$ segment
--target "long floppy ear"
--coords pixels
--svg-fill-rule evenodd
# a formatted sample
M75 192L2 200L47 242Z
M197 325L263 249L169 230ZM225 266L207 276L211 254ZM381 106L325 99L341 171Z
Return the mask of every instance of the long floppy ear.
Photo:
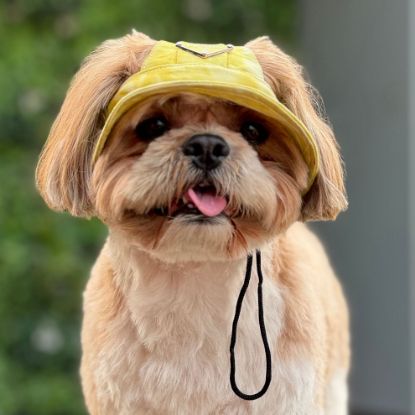
M345 193L343 167L337 143L331 128L325 120L318 114L319 97L315 90L303 80L302 67L292 58L283 52L266 37L260 37L246 44L255 54L263 70L265 78L272 88L280 101L287 107L302 121L312 134L317 143L320 157L320 165L318 174L311 188L304 197L302 211L302 220L330 220L335 219L339 212L347 209L347 198Z
M73 79L59 113L51 129L49 136L41 154L36 171L36 184L40 193L50 207L60 211L65 210L76 216L93 216L93 206L90 195L91 157L95 142L104 121L105 111L110 100L126 78L139 70L144 59L148 54L155 42L144 34L134 31L132 33L121 38L107 41L102 44L86 58L78 72Z

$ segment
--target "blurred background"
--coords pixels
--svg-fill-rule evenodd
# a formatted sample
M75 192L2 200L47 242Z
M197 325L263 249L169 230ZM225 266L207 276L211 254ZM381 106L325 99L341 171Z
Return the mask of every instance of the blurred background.
M342 149L347 168L350 209L334 223L313 225L324 240L351 304L354 360L351 378L351 406L353 415L415 415L412 397L415 368L413 323L415 316L413 308L415 263L410 256L415 240L415 171L412 166L415 159L415 124L411 118L415 95L414 79L415 55L413 51L415 36L410 23L415 21L413 0L151 0L0 0L0 415L85 415L78 376L81 294L92 265L106 234L105 228L96 220L86 221L49 211L34 190L34 172L36 160L63 99L70 80L84 57L103 40L124 35L134 28L158 39L241 44L259 35L267 34L303 64L311 81L321 92Z

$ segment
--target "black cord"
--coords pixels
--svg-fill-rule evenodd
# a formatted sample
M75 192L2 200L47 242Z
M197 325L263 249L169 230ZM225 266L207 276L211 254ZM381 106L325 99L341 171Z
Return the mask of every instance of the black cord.
M232 389L237 396L245 400L255 400L263 396L266 392L271 382L272 374L272 368L271 353L269 347L264 320L262 289L263 277L261 267L261 254L258 249L256 252L256 260L258 279L258 317L260 329L266 357L266 377L265 382L261 390L253 394L246 394L241 391L236 384L235 375L236 370L234 349L236 344L237 330L237 326L241 311L243 300L250 281L252 266L252 255L248 255L245 279L240 292L236 305L234 320L233 319L230 347L230 381Z

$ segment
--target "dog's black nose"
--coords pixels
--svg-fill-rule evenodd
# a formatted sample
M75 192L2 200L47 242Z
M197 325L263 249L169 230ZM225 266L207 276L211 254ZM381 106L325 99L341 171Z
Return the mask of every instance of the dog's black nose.
M197 167L204 170L211 170L219 166L223 160L230 154L230 148L224 139L219 136L210 134L199 134L191 137L183 146L183 153L191 159L193 164Z

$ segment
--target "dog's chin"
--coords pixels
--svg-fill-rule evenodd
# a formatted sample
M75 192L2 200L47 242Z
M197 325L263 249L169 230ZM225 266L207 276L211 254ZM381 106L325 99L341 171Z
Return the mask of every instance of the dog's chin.
M160 211L143 214L139 214L127 210L123 220L109 227L121 234L130 247L134 246L138 249L146 252L161 261L170 263L183 262L228 261L245 257L247 253L266 242L272 236L258 220L253 218L231 217L224 212L215 216L207 216L199 212L184 212L173 217L162 215Z
M212 217L207 217L202 214L184 214L176 217L167 224L165 231L156 245L149 252L153 255L163 260L170 262L199 261L215 261L226 260L233 256L229 248L229 243L233 238L234 228L231 220L224 214Z

